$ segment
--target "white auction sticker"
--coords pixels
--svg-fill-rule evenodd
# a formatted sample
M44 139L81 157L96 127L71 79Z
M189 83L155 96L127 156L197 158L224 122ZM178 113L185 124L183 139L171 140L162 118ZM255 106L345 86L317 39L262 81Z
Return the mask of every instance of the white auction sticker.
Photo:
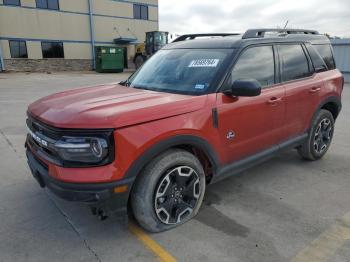
M200 59L196 60L192 60L189 65L188 67L217 67L218 63L219 63L219 59Z

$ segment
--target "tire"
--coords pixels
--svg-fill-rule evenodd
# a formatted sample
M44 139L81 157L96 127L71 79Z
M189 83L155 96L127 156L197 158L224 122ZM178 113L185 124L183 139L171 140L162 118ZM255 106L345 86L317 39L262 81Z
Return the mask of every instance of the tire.
M308 160L313 161L321 159L325 155L329 148L333 137L334 129L334 119L332 114L327 110L321 109L317 114L312 124L307 140L298 148L298 152L302 158Z
M202 203L205 192L206 182L203 168L199 160L193 155L185 150L175 149L171 149L158 156L145 167L136 181L131 193L131 205L134 216L138 223L145 229L150 232L160 232L168 230L178 226L188 221L196 215Z

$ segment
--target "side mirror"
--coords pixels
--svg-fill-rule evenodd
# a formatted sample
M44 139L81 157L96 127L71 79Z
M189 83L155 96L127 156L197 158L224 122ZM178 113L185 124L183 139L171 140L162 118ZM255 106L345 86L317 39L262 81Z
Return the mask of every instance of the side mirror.
M226 95L235 96L241 96L250 97L257 96L261 94L261 86L259 82L257 80L253 79L238 79L240 80L235 80L232 85L231 88L224 92Z

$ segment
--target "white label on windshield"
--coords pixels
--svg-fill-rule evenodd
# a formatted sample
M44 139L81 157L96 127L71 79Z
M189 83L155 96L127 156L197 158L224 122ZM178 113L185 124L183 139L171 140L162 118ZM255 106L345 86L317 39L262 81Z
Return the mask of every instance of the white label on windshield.
M195 87L195 89L204 89L205 87L205 85L203 84L196 84Z
M188 67L217 67L218 63L219 63L219 59L200 59L196 60L192 60L189 65Z

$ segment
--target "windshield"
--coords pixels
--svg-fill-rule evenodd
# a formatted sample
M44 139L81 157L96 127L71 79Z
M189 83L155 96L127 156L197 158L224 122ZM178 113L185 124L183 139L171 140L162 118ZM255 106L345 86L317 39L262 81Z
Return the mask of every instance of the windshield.
M130 86L136 88L158 91L171 92L186 94L202 94L208 91L213 82L217 73L223 65L224 61L233 50L192 49L173 49L171 50L160 50L145 63L130 79Z
M167 44L167 34L160 32L156 32L154 36L155 38L155 43L159 45L162 45L163 46Z

